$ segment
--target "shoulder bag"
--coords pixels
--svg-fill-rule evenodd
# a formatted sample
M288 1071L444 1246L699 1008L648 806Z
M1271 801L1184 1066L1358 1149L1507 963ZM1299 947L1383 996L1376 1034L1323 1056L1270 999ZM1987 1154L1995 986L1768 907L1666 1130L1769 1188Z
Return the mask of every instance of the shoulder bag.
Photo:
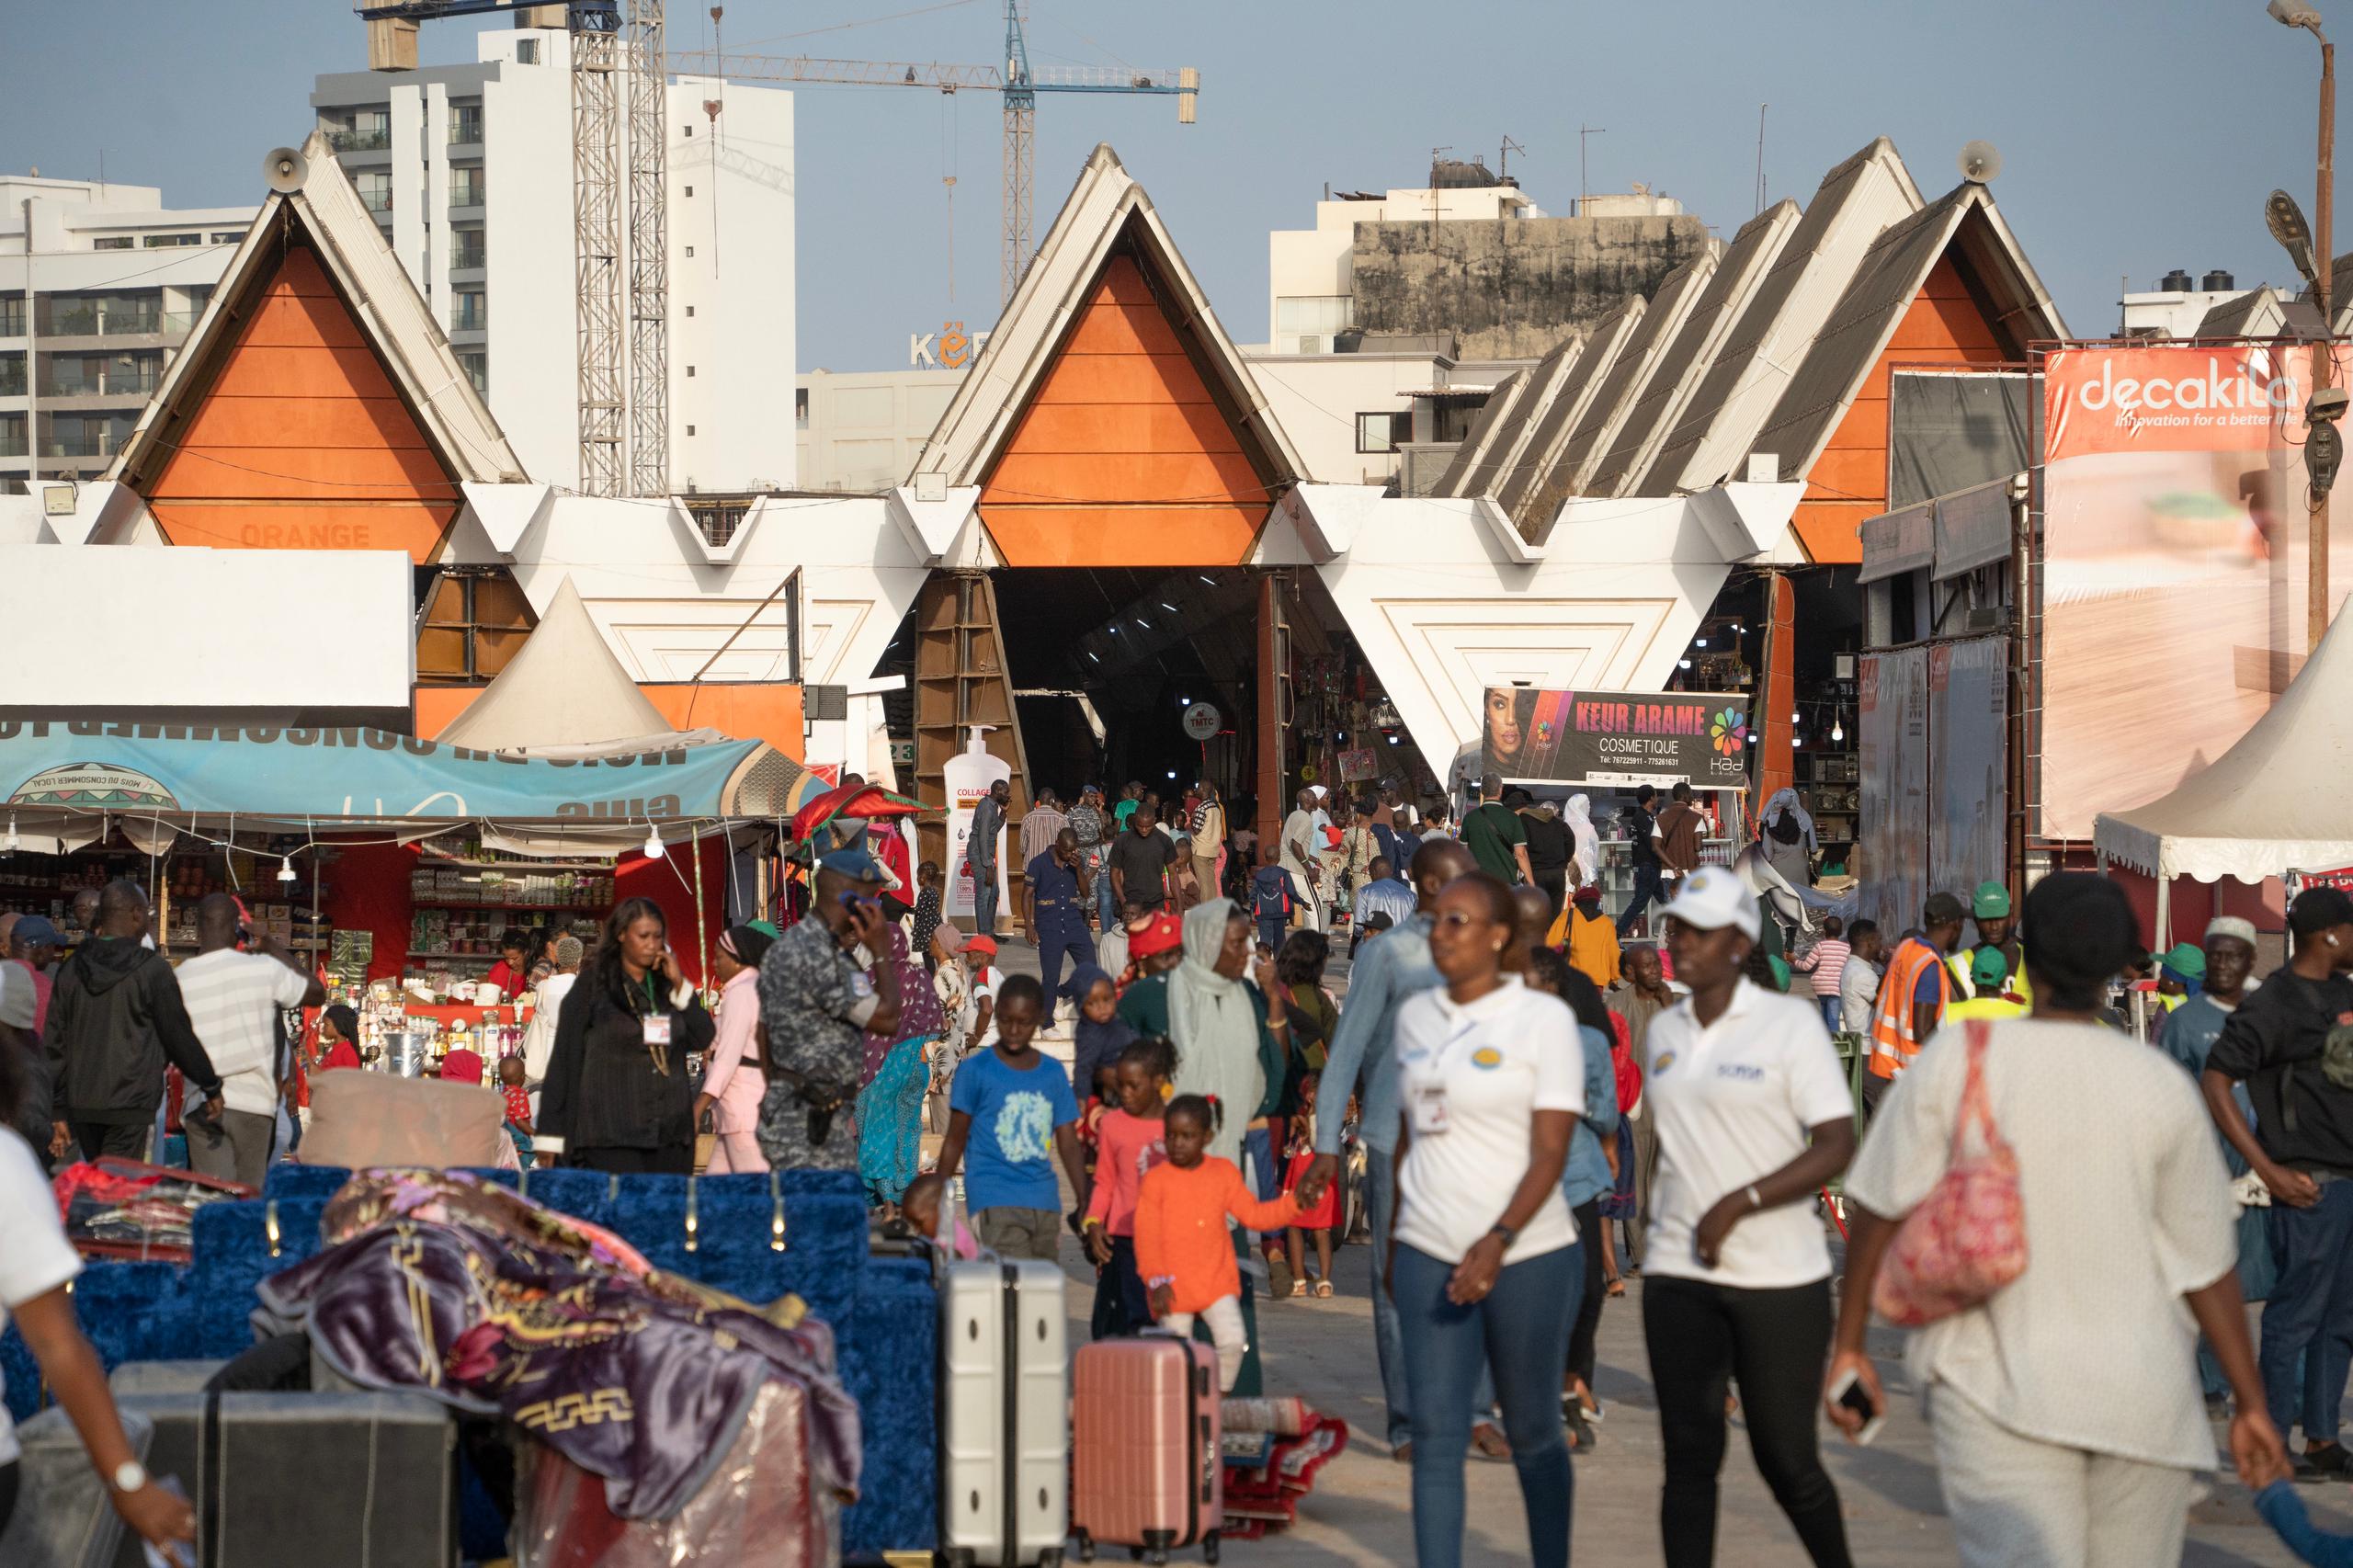
M1967 1078L1948 1168L1923 1202L1904 1220L1883 1258L1873 1290L1872 1306L1888 1323L1905 1327L1917 1327L1979 1304L2020 1276L2028 1263L2027 1234L2015 1152L1999 1135L1986 1098L1983 1072L1990 1023L1977 1019L1969 1023ZM1981 1129L1984 1149L1973 1155L1963 1153L1966 1135L1972 1119Z

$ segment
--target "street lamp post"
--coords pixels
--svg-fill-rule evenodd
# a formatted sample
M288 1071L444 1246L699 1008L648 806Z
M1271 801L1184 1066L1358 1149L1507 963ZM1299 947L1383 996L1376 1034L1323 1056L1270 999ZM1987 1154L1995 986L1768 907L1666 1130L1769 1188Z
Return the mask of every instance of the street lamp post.
M2313 245L2313 294L2321 317L2323 338L2314 357L2313 385L2315 392L2331 385L2334 372L2334 337L2331 290L2333 263L2332 231L2334 128L2334 47L2322 30L2320 12L2309 0L2268 0L2268 12L2284 25L2309 30L2321 46L2322 62L2318 119ZM2308 491L2308 650L2316 650L2330 620L2330 506L2327 489L2316 484Z

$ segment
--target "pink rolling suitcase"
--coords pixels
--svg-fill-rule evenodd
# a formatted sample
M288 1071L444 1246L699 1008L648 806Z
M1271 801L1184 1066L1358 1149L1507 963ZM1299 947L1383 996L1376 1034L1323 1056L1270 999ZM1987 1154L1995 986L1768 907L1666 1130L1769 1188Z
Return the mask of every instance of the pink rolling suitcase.
M1221 1400L1215 1355L1210 1346L1162 1335L1099 1341L1082 1347L1074 1357L1072 1519L1081 1561L1091 1561L1097 1543L1124 1545L1156 1564L1166 1563L1169 1549L1200 1543L1206 1562L1217 1563L1222 1523Z

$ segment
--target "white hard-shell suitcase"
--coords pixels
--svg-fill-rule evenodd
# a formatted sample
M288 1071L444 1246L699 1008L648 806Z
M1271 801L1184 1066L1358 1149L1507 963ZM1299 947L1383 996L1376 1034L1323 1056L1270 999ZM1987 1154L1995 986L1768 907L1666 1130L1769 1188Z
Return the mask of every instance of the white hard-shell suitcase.
M951 1568L1051 1568L1061 1562L1067 1534L1068 1411L1065 1347L1065 1277L1058 1267L1043 1261L983 1259L949 1265L939 1288L942 1319L938 1338L938 1522L941 1554Z

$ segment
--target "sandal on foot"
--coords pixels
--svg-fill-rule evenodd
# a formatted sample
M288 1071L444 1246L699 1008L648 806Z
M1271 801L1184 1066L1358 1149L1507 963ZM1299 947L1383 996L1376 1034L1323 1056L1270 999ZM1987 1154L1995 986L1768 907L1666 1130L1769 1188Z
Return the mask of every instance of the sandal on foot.
M1290 1298L1302 1298L1308 1295L1310 1290L1305 1280L1294 1280L1288 1293Z
M1330 1279L1317 1279L1313 1286L1313 1295L1320 1299L1328 1299L1334 1296L1336 1290Z

